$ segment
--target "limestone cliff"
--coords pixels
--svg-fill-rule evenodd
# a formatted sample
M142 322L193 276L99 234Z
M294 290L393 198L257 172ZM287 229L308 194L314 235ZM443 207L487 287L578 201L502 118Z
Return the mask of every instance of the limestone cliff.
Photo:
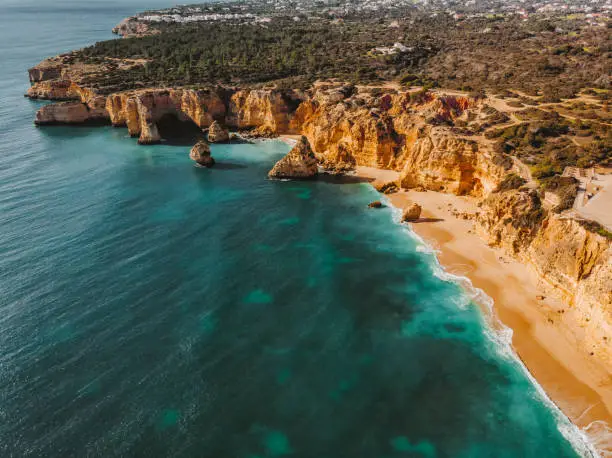
M476 141L459 137L447 126L441 124L463 115L466 110L478 111L482 106L466 97L438 97L430 93L417 97L401 93L387 93L379 97L344 86L339 88L318 88L311 99L305 101L298 107L291 123L294 129L301 127L322 162L353 162L358 165L392 169L401 171L401 186L408 188L419 186L459 194L482 195L492 190L507 172L508 166L496 158L496 154Z
M256 130L259 135L272 136L291 131L289 124L296 106L301 101L300 94L294 91L280 91L272 89L258 89L212 88L205 89L159 88L115 92L105 95L103 91L89 84L98 74L108 71L109 64L123 69L143 63L134 61L105 62L97 65L93 65L71 62L71 55L62 55L44 61L29 71L32 84L26 95L31 98L61 101L78 101L86 105L90 110L68 111L64 109L63 116L56 117L55 123L71 123L88 122L87 113L97 120L103 117L108 118L114 126L127 126L130 135L139 137L141 144L159 141L156 124L163 116L172 115L183 121L191 121L201 128L208 128L215 120L240 130ZM42 112L38 117L43 124L48 113ZM43 110L49 112L63 110L59 108ZM71 113L75 114L74 118L70 118Z
M201 128L208 127L216 119L223 119L225 115L225 106L219 95L214 91L210 90L155 89L112 94L107 97L105 107L113 126L126 126L131 136L139 136L139 143L152 143L160 140L156 124L166 115L174 116L181 121L191 121Z
M58 81L43 81L29 88L26 94L29 98L36 99L61 100L74 100L79 99L80 96L76 85L70 81L56 80Z
M277 134L284 133L293 133L297 131L290 128L290 123L294 109L293 105L299 96L291 91L245 89L236 91L230 98L226 120L226 124L237 129L259 129Z
M477 227L482 236L493 246L499 247L531 267L546 284L570 306L567 316L585 330L584 335L580 336L580 341L587 351L596 353L601 358L612 364L612 353L606 341L612 333L612 242L587 228L579 221L568 216L548 213L543 209L537 190L519 189L492 194L483 203L483 210L477 218Z
M405 188L424 187L428 189L443 191L459 195L471 194L481 196L494 188L506 171L504 167L495 164L491 157L492 153L485 150L475 141L459 138L445 127L427 127L419 129L416 133L414 143L409 142L404 146L402 159L404 165L401 171L400 182L401 186Z
M518 256L525 252L536 235L545 216L540 197L536 190L520 189L490 194L483 202L483 210L478 217L478 221L482 236L490 245L502 247L514 256Z
M536 236L522 257L532 266L543 279L559 293L571 307L568 311L572 320L578 323L579 327L587 331L581 336L581 343L587 351L597 354L598 358L604 359L608 364L612 363L612 352L607 341L612 335L612 243L604 237L585 228L576 220L551 214L543 223Z
M62 56L43 62L30 72L35 84L29 92L29 96L65 100L77 100L87 105L96 120L106 116L114 126L127 126L130 135L138 137L141 143L153 143L160 140L157 124L165 115L172 115L182 121L191 121L204 130L215 121L238 130L249 130L259 136L273 136L286 133L302 133L307 137L319 161L333 173L342 173L359 164L401 171L401 185L405 187L419 186L461 194L483 195L493 189L507 170L487 147L473 140L459 137L447 126L457 119L478 113L482 108L481 104L466 97L436 95L430 92L413 93L390 90L374 90L339 84L318 84L309 91L243 88L175 89L146 89L99 95L95 89L84 85L84 75L90 77L97 70L90 66L69 62L70 57ZM73 121L67 113L55 122L84 122L87 113L81 109ZM57 69L62 61L65 68ZM136 65L131 61L123 65Z

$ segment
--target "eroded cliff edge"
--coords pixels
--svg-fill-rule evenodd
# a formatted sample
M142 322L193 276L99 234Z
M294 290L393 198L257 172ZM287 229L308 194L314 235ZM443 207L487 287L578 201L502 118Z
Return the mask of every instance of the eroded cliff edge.
M328 167L342 167L346 164L368 166L399 171L398 187L419 188L481 198L481 210L475 219L480 233L489 244L500 247L532 268L569 305L568 313L582 331L578 339L588 352L594 352L608 364L612 363L612 354L608 339L612 334L612 250L610 240L592 230L589 226L567 214L555 214L545 208L538 190L525 186L500 191L499 184L510 174L524 174L524 170L510 157L494 150L482 135L465 135L455 126L460 122L477 130L503 120L487 100L427 91L414 91L354 86L337 83L320 83L305 91L288 89L243 87L175 88L159 88L106 93L103 89L91 87L88 83L100 68L74 67L68 55L49 60L30 70L31 88L28 97L62 101L41 107L36 116L36 124L103 122L125 128L143 144L161 141L158 124L164 116L172 116L205 129L215 121L235 130L248 130L257 135L302 134L307 138L320 163Z

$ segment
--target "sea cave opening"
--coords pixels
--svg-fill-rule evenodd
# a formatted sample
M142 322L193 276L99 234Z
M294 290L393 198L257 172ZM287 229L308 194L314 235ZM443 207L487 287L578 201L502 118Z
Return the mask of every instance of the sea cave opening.
M205 139L204 133L189 117L182 121L176 114L164 114L157 123L158 130L161 137L168 144L180 146L191 146L201 140Z

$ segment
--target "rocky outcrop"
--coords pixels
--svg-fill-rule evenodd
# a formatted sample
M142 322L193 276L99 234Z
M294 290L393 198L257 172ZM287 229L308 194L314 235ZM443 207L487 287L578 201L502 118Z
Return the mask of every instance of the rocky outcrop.
M418 220L420 217L422 209L421 206L416 203L413 203L403 211L402 220L404 222L410 222Z
M211 157L210 147L208 143L204 141L200 141L191 149L190 154L190 158L196 162L200 165L206 167L211 167L215 164L215 160Z
M47 80L56 79L61 77L64 66L60 63L53 64L44 62L28 70L30 82L33 83L39 82Z
M78 102L64 102L43 106L36 114L35 121L35 125L77 124L103 124L108 123L108 118L101 113L91 108L86 104Z
M139 21L137 17L133 16L124 19L112 29L112 33L119 35L125 38L140 37L160 33L160 31L156 29L150 27L149 24L143 21Z
M212 143L216 143L225 142L229 141L230 136L228 130L222 127L218 121L214 121L210 126L208 132L208 141Z
M318 174L318 168L316 159L308 141L306 137L302 136L301 138L288 154L276 163L272 170L267 175L272 178L312 178Z
M389 181L391 182L384 182L376 183L374 184L374 188L378 191L384 194L391 194L395 193L399 191L399 188L397 182L393 181Z
M404 165L401 171L400 184L402 188L415 188L421 186L427 189L452 193L458 195L474 195L481 196L486 194L492 190L506 173L505 167L498 166L493 162L490 152L483 150L477 142L472 140L459 138L448 129L444 127L437 127L427 126L419 129L413 142L407 143L403 148L403 159Z
M437 97L431 93L424 93L417 96L391 92L378 96L345 86L331 87L319 86L311 99L305 101L298 107L291 123L295 127L301 125L302 132L307 136L322 165L333 170L333 164L342 169L357 165L393 169L401 172L400 186L408 188L421 187L459 194L484 195L492 190L506 173L507 166L494 155L487 147L473 140L461 138L444 125L463 116L470 110L477 112L483 108L477 102L465 97Z
M537 234L545 214L539 194L536 190L520 189L491 194L483 203L483 209L478 216L478 220L481 236L491 245L503 248L513 255L517 256L523 253Z
M77 86L69 81L57 80L55 81L44 81L37 84L28 89L26 96L33 99L62 100L76 100L80 99L80 95L77 90Z

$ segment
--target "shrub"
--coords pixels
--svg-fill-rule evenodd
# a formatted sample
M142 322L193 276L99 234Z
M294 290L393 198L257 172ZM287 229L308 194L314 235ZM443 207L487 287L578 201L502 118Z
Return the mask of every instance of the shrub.
M511 174L506 175L502 181L493 192L497 192L497 193L519 188L525 184L526 180L517 174L513 173L509 173Z

